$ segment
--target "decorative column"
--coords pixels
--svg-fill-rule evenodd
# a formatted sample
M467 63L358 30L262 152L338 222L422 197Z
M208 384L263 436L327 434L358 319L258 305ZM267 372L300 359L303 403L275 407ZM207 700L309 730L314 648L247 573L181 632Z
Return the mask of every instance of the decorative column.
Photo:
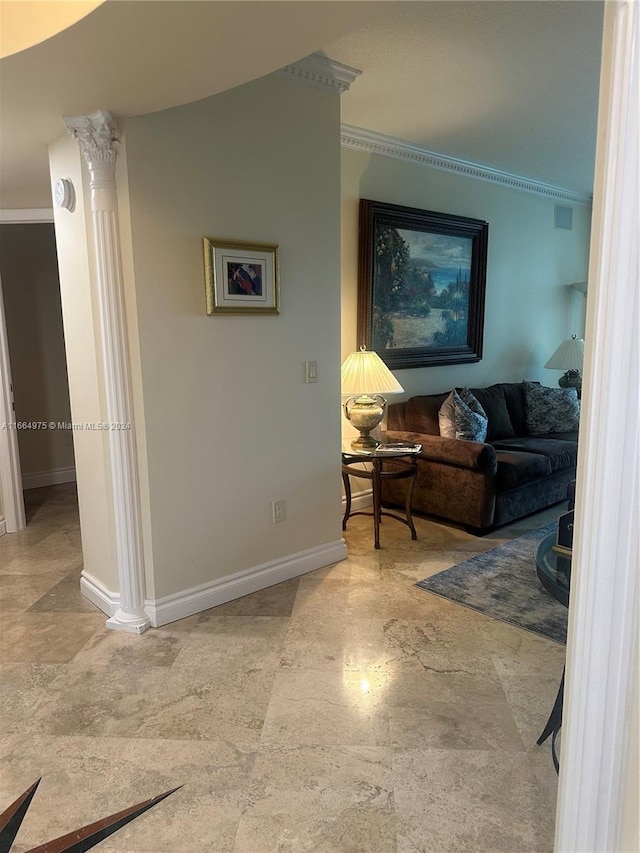
M150 620L144 610L144 566L141 529L140 496L131 396L131 384L124 304L115 172L118 143L118 134L110 112L99 111L91 115L64 119L68 132L77 139L89 170L92 220L95 255L94 261L98 296L107 420L111 424L130 425L126 428L110 429L108 433L120 602L118 610L106 623L109 628L140 634L150 626Z
M640 447L637 436L640 419L640 351L638 333L640 314L640 230L639 225L640 147L640 3L635 0L605 3L593 212L587 300L587 321L570 601L566 673L555 851L638 851L638 699L640 595L640 539L637 532L640 515Z

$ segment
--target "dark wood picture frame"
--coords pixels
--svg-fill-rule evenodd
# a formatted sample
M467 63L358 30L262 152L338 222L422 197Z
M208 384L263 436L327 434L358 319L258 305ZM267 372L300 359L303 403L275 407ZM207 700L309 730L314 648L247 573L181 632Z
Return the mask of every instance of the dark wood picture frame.
M488 223L480 220L360 199L360 240L358 306L358 344L376 352L391 369L478 362L482 357L488 238Z

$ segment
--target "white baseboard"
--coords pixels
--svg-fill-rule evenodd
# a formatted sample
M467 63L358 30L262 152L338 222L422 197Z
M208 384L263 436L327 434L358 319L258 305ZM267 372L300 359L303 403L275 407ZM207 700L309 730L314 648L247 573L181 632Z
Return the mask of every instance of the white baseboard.
M119 593L113 592L104 587L99 581L91 576L84 569L81 575L80 586L82 594L92 603L110 617L115 615L120 603L120 597Z
M2 536L6 534L6 521L4 516L0 516L0 536Z
M145 609L155 628L271 586L314 570L341 561L347 557L345 541L341 539L287 557L283 559L272 561L218 580L178 593L164 597L153 602L145 602Z
M301 575L343 560L347 557L346 543L341 539L281 559L269 562L218 580L155 600L145 600L144 608L150 619L153 627L159 627ZM81 590L84 596L109 616L114 616L121 600L119 594L106 589L101 583L83 571L81 581Z
M371 488L354 493L352 491L351 511L353 512L371 508L373 500L372 497L372 490ZM346 498L343 494L342 503L343 513L346 508Z
M22 488L26 490L76 481L76 472L74 466L64 468L60 468L46 471L22 475Z

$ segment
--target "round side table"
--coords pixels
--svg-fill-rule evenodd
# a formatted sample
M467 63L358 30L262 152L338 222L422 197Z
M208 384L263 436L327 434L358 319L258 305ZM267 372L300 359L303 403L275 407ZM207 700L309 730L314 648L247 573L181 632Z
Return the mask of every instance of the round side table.
M411 513L411 503L417 471L417 457L422 449L421 445L396 443L392 444L383 443L372 449L353 449L348 442L342 445L342 474L346 498L346 507L341 529L346 530L348 519L354 515L363 515L372 516L374 521L374 530L375 548L380 549L379 529L382 516L394 519L408 526L413 540L418 539ZM381 488L382 480L403 479L408 480L405 508L405 517L381 509ZM351 495L350 476L370 480L372 484L373 512L361 511L351 512ZM371 468L353 467L362 462L371 462ZM392 464L385 465L386 461Z

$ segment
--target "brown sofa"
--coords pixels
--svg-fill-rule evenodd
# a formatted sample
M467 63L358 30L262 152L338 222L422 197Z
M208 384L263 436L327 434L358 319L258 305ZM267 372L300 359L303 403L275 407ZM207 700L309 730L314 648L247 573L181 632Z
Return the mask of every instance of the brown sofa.
M387 441L403 440L422 444L412 505L415 512L447 520L480 534L561 501L566 497L568 484L576 478L577 432L529 435L527 430L524 383L499 383L486 388L470 389L488 415L488 431L485 443L440 437L438 412L448 393L413 397L406 401L388 406ZM404 484L391 480L383 482L382 501L385 506L404 506Z

